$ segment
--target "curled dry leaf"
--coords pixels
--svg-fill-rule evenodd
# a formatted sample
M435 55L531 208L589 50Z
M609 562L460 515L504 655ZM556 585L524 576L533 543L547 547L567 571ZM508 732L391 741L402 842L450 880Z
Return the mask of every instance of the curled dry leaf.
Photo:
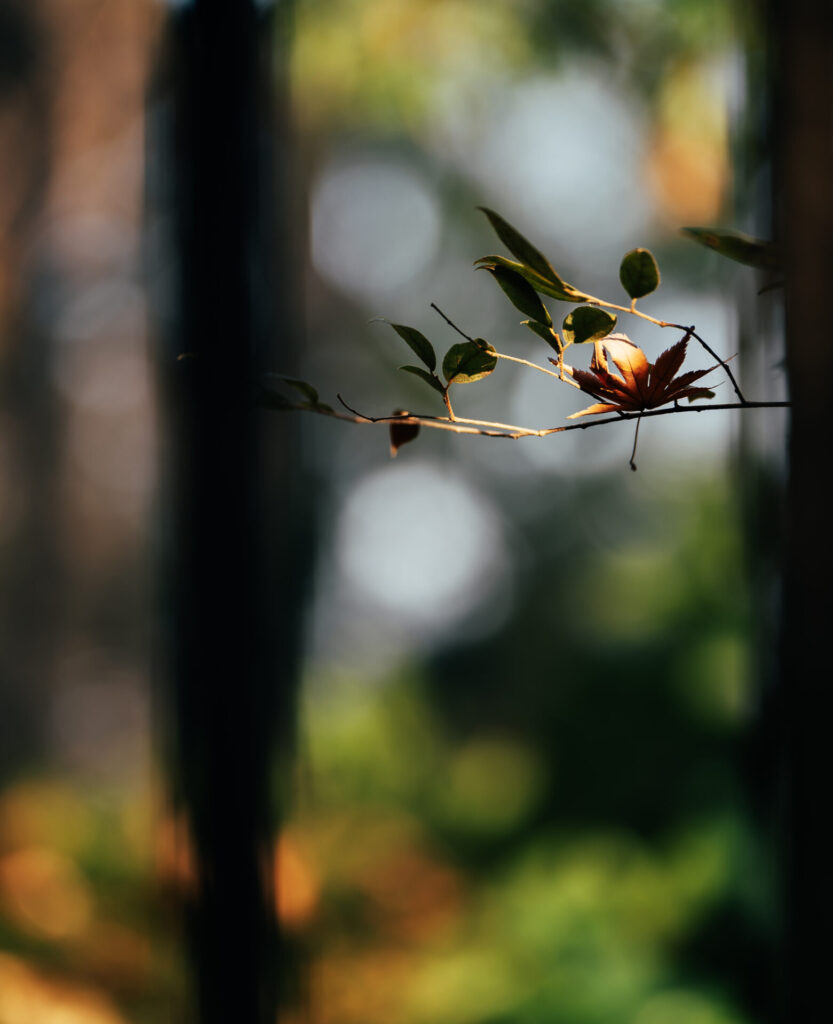
M390 450L392 458L396 456L401 446L412 441L418 436L420 429L419 423L415 422L401 422L403 423L392 422L389 427L390 441ZM393 412L394 416L405 418L409 416L409 411L398 409Z
M659 356L655 363L649 363L644 352L623 334L614 334L596 343L589 371L573 370L573 378L583 391L597 399L597 403L567 418L571 419L583 416L613 412L637 412L652 409L682 398L690 400L713 397L714 393L707 388L691 386L716 367L688 372L676 376L685 358L688 336L682 339ZM621 376L611 372L608 360L620 371Z

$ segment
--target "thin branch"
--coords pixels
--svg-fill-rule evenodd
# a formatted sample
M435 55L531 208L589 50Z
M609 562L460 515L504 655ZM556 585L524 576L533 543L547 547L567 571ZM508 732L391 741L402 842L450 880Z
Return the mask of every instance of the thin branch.
M384 424L394 422L416 424L436 429L446 430L456 433L500 437L540 436L541 432L512 425L479 420L459 419L451 420L447 418L422 414L374 417L363 414L349 405L339 393L337 399L352 415L348 416L334 411L318 410L310 406L299 406L293 407L301 411L318 412L322 415L348 422L359 423ZM480 429L492 427L497 429Z
M446 322L450 326L459 334L467 340L471 342L475 340L469 336L464 332L433 302L430 305Z
M686 329L687 333L694 337L711 356L716 359L728 377L739 400L742 405L750 404L746 400L727 362L720 358L717 354L705 341L701 336L696 333L693 327Z
M595 305L631 314L663 328L672 327L686 330L687 328L678 324L661 320L636 309L634 299L631 306L626 306L614 303L594 297L587 297L584 301L589 305Z
M320 412L324 415L359 423L380 423L403 422L419 424L429 428L449 430L453 432L518 439L524 437L541 437L578 430L584 430L603 425L668 415L758 408L790 408L792 403L785 401L774 401L694 405L686 407L676 405L664 408L629 413L621 412L616 415L584 422L539 429L488 421L459 418L453 421L445 417L439 417L428 414L414 414L406 417L390 415L374 417L362 413L350 406L339 393L338 400L353 415L348 417L338 413L318 410L309 406L296 408Z
M433 423L449 426L460 424L494 428L510 432L523 431L531 435L539 433L533 429L499 422L457 417L452 422L448 417L436 416L429 414L414 414L407 417L400 417L388 416L374 417L363 414L348 404L341 394L337 394L338 401L350 412L362 422L383 423L397 419L401 421L413 421L429 426ZM351 417L345 417L336 413L336 417L356 421Z
M580 386L574 381L566 379L561 373L556 373L525 359L508 355L495 351L497 358L517 363L529 367L556 378L577 388ZM430 305L446 322L450 326L458 333L468 341L473 342L474 340L459 328L433 301Z
M578 383L571 379L566 378L559 373L550 370L525 359L508 355L498 352L494 352L498 359L502 359L520 364L532 368L573 386L579 388ZM565 370L571 373L570 368L565 366Z

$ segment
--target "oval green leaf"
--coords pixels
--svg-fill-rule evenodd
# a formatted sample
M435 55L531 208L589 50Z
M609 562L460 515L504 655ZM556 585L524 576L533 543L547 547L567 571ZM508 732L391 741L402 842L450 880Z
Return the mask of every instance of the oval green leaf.
M597 307L587 306L580 306L573 310L564 320L562 330L566 344L594 342L610 334L617 322L617 316Z
M266 408L284 411L292 410L298 408L285 395L275 392L264 387L260 389L258 401L259 406Z
M422 368L416 366L406 365L400 367L400 369L416 376L423 380L431 387L442 395L445 390L441 382L438 378Z
M317 390L311 385L304 381L286 376L281 374L269 373L267 376L283 382L298 392L313 406L319 405L319 396Z
M559 351L558 343L551 327L548 327L543 324L533 320L526 320L521 323L545 341L557 352Z
M777 270L781 263L779 248L774 242L759 239L734 230L694 227L683 227L680 232L698 243L712 249L721 255L738 262L761 269Z
M390 325L407 344L422 362L432 371L436 370L437 358L431 342L417 329L404 325L391 323Z
M546 279L554 272L545 256L519 232L497 213L485 207L479 207L489 220L496 233L514 256L544 278Z
M589 298L562 279L543 254L500 215L485 207L478 207L486 216L500 239L520 262L519 272L538 290L557 298L580 301ZM495 257L487 257L484 263L492 262ZM540 287L535 279L536 279L548 287ZM503 260L504 265L511 262Z
M637 248L630 251L624 256L620 266L620 280L625 290L631 298L635 300L655 291L660 282L660 273L655 259L652 253L644 248Z
M493 347L485 343L479 344L475 341L456 344L449 349L443 360L443 373L449 385L453 383L468 383L478 381L493 372L497 364L497 355Z
M497 282L505 294L516 308L534 320L548 327L552 324L550 315L532 285L520 274L508 268L501 266L488 266L484 266Z
M588 300L590 296L582 292L563 280L552 269L549 278L545 278L527 266L498 255L490 255L475 260L475 266L490 269L496 266L503 267L520 275L529 282L536 291L562 301L577 302Z

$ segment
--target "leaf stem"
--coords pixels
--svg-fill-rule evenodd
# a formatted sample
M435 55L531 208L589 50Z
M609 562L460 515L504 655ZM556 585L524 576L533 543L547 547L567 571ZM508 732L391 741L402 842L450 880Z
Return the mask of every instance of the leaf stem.
M562 373L555 372L541 366L525 359L504 354L499 352L494 352L498 359L502 359L520 364L534 369L538 371L570 384L578 389L579 385L574 380L564 377ZM568 373L570 368L565 367Z
M641 417L637 419L634 437L633 447L629 463L629 465L632 471L637 471L637 466L635 462L635 458L641 422Z
M455 331L468 341L472 342L475 340L469 336L458 327L434 302L431 302L430 306L445 320L448 325L452 327Z

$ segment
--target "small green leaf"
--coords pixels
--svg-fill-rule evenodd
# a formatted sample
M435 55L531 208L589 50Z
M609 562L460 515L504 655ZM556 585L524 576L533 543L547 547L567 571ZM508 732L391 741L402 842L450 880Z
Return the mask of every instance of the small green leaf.
M539 250L535 247L509 223L497 213L485 207L478 207L486 215L499 238L520 261L541 276L546 279L554 272L548 261Z
M504 266L509 264L509 268L521 273L536 289L557 298L566 297L568 301L575 299L579 301L588 297L563 281L543 254L501 216L488 208L480 207L487 217L498 236L512 253L520 262L522 268L518 269L511 265L511 261L503 261ZM551 290L539 286L533 277L548 286ZM485 263L493 261L495 257L486 257Z
M524 264L518 263L498 255L489 255L475 261L475 265L488 269L496 266L500 266L519 274L529 282L533 287L537 291L562 301L574 302L587 300L592 298L561 279L555 272L551 271L549 280L544 278Z
M431 342L419 331L409 326L391 323L390 325L409 346L421 361L432 371L436 370L437 358Z
M539 322L532 320L524 320L521 325L526 326L537 335L545 341L557 352L559 351L558 343L552 329Z
M549 326L552 322L550 315L532 286L521 274L502 266L487 266L482 269L487 269L516 308L540 323Z
M617 322L617 317L610 313L597 307L589 306L579 306L566 316L563 323L563 337L568 344L577 343L594 342L610 334Z
M297 408L285 395L270 390L266 388L262 388L260 392L258 403L261 407L275 409L283 411L291 410Z
M421 367L407 365L399 367L399 369L414 375L425 381L431 387L442 395L445 389L439 379Z
M651 293L660 285L660 273L655 259L651 252L644 248L637 248L630 251L624 256L620 266L620 280L624 288L630 297L635 300Z
M759 239L734 230L694 227L683 227L680 232L698 243L712 249L721 255L741 263L761 269L778 269L781 263L779 249L774 242Z
M452 346L445 355L443 362L443 373L449 385L453 383L466 383L478 381L493 372L497 364L497 355L494 349L486 343L485 348L476 342L464 342Z
M418 436L420 429L420 423L400 423L392 422L389 427L390 445L391 456L395 458L401 446L412 441ZM395 416L407 417L410 414L404 410L395 410L393 414Z
M313 406L319 405L319 398L317 390L311 385L303 381L279 374L270 373L267 376L281 381L300 393Z

